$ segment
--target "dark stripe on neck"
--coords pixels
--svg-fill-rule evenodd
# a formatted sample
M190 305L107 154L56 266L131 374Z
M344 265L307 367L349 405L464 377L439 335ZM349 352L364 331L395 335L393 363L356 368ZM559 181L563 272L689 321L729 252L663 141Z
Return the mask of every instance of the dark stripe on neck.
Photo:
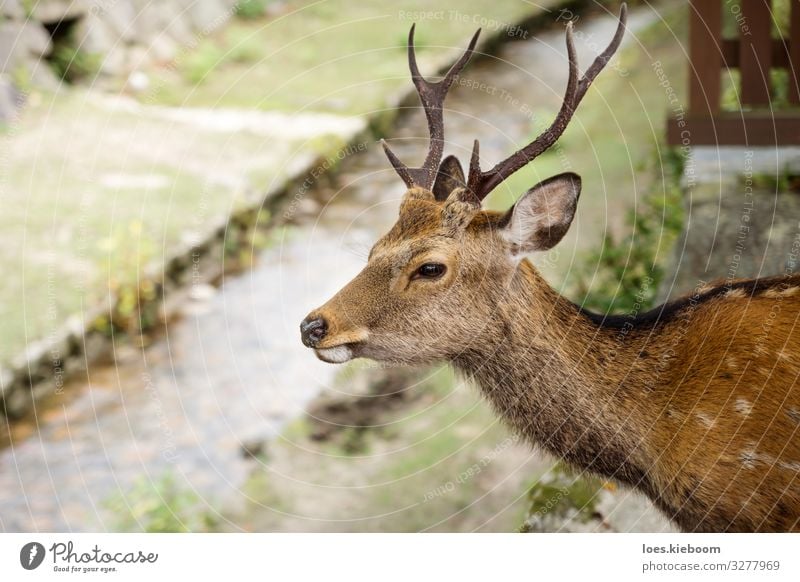
M730 291L740 289L744 291L745 297L752 298L769 289L780 288L786 288L800 284L800 275L790 275L748 280L737 280L730 282L723 282L708 290L685 296L642 313L613 315L593 313L579 306L575 307L595 325L602 328L613 329L629 328L640 329L649 329L670 322L687 309L692 308L718 297Z

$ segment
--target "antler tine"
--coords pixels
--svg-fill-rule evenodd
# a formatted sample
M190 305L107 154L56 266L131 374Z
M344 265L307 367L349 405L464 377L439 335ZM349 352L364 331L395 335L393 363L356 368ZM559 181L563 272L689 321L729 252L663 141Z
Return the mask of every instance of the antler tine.
M623 3L620 10L619 23L614 36L604 51L597 56L584 75L579 78L579 72L573 37L572 21L567 24L566 41L569 64L569 76L565 93L561 108L551 125L529 144L485 172L480 171L477 141L474 148L469 173L468 188L478 200L482 200L495 188L512 174L526 165L553 145L564 132L575 110L595 78L606 65L619 46L624 35L627 16L627 6Z
M479 139L474 139L473 148L470 160L469 169L467 179L467 187L466 192L470 193L474 199L473 201L480 205L482 198L478 198L476 193L470 185L480 183L482 173L480 169L479 156Z
M569 72L567 86L565 92L564 102L562 104L562 110L567 104L571 106L574 102L579 86L579 79L578 81L579 70L577 56L574 44L573 27L573 21L567 23L566 36L566 40L569 68Z
M429 130L430 140L428 152L422 166L417 168L411 168L402 163L383 140L382 145L390 162L407 187L418 186L428 189L432 188L444 149L444 137L443 104L450 86L471 57L481 31L477 30L464 53L452 66L441 81L430 82L421 75L416 60L414 44L415 25L411 26L408 41L408 58L412 79L425 112Z
M594 79L607 64L620 45L624 35L627 17L627 6L624 2L620 8L619 24L612 40L604 51L596 57L592 64L583 76L579 85L578 99L582 98Z

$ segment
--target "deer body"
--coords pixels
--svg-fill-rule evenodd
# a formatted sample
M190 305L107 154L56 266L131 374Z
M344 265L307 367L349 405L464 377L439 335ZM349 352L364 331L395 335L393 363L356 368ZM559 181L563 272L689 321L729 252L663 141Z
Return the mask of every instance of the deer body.
M524 255L549 249L559 242L572 223L582 184L577 174L562 174L534 186L505 214L481 209L481 201L496 185L556 142L586 90L619 45L624 29L625 7L612 43L579 78L570 25L566 28L570 73L562 109L550 127L532 142L490 170L481 172L476 141L467 176L453 155L443 159L442 103L454 77L467 61L477 39L440 83L421 78L413 55L413 26L409 40L409 63L429 124L432 145L421 168L408 168L386 147L391 163L408 187L395 226L372 248L366 267L325 305L311 312L301 324L302 341L322 360L337 364L358 356L411 365L447 361L476 382L501 417L526 438L576 466L619 481L646 494L671 519L687 531L800 531L800 331L794 326L800 314L800 275L699 287L693 295L644 314L608 318L586 312L551 289Z
M530 441L577 466L643 491L670 518L686 531L791 531L799 528L800 513L800 393L796 380L800 372L800 328L792 330L800 312L800 276L704 287L687 298L653 310L661 317L627 317L600 325L601 317L589 315L550 289L526 260L497 311L499 322L472 348L455 358L452 365L474 379L498 413ZM698 336L696 329L712 331ZM550 314L542 325L542 312Z

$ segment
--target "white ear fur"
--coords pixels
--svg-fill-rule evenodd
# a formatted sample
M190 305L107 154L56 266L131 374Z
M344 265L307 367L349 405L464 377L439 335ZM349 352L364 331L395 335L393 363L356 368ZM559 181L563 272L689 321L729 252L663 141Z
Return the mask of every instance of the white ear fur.
M512 256L517 257L533 251L544 251L550 249L561 240L566 233L574 217L581 188L581 178L575 173L565 173L553 177L538 184L526 192L516 203L506 216L501 231L502 236L508 241Z

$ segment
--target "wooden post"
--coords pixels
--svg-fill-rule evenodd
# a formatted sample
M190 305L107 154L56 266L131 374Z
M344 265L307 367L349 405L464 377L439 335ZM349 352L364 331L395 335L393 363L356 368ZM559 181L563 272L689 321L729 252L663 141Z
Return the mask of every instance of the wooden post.
M690 51L689 76L689 108L693 115L713 115L719 112L722 56L720 43L722 7L719 0L691 0L689 38Z
M800 104L800 0L791 0L790 17L789 50L788 76L789 90L789 99L791 104Z
M788 37L772 39L772 0L691 0L689 4L689 112L674 111L667 123L667 140L670 145L724 145L777 146L800 145L800 38L800 0L790 0L790 31ZM741 77L740 99L743 111L720 111L721 75L723 69L739 68ZM789 85L788 98L793 107L785 110L774 110L771 106L771 69L787 69ZM738 35L735 39L722 39L721 21L727 10L735 17Z
M741 76L741 101L743 105L768 106L770 102L770 92L771 82L770 78L772 43L771 38L771 0L742 0L742 12L744 19L739 25L739 64Z

